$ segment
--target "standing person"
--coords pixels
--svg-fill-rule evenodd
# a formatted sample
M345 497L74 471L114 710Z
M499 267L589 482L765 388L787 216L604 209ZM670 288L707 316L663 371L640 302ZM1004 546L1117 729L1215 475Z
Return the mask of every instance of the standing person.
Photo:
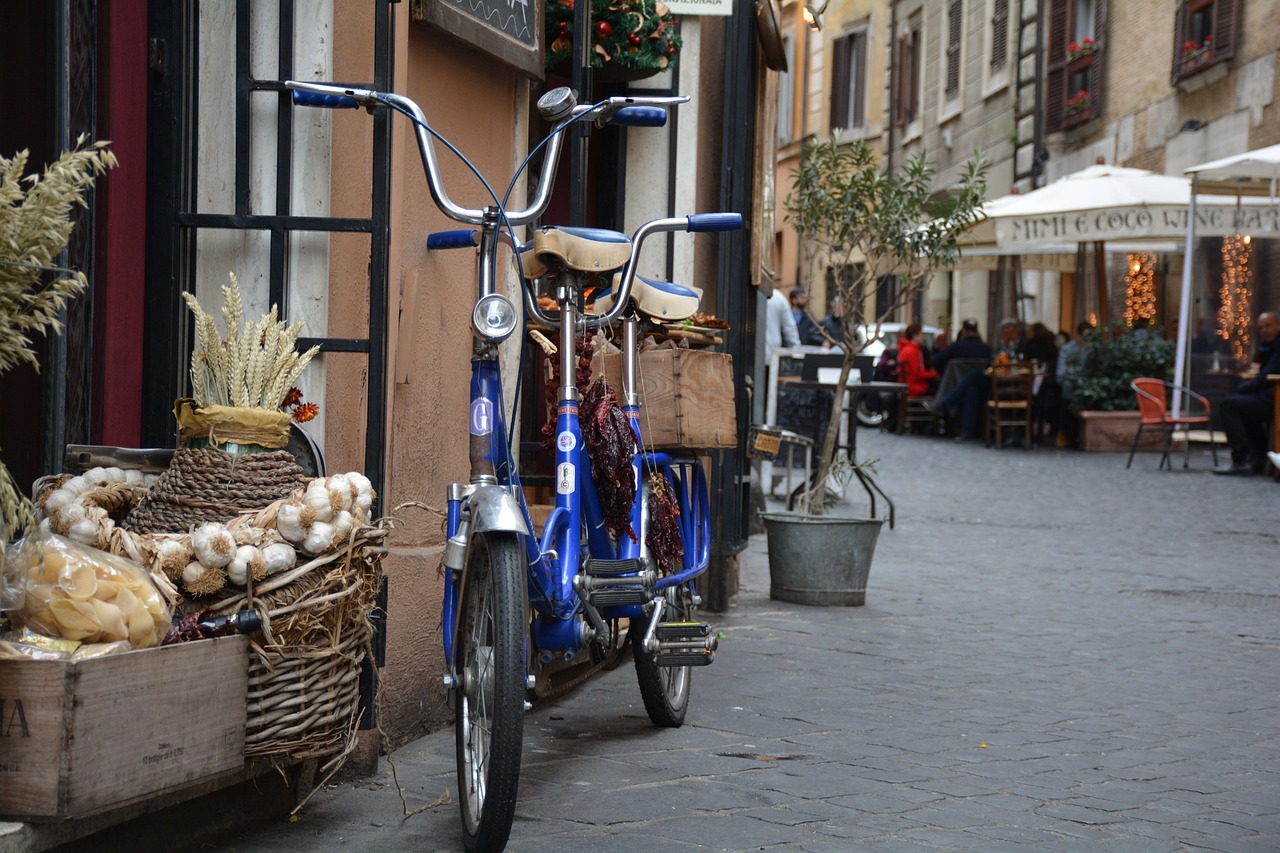
M816 323L808 311L809 299L807 292L797 285L790 293L789 297L792 315L796 325L801 345L821 345L825 340Z
M931 395L936 389L938 382L938 373L926 367L923 354L924 336L921 325L913 322L905 328L899 338L898 345L898 358L902 379L908 386L907 397L918 397Z
M787 298L775 287L767 302L765 345L766 364L772 364L772 353L779 348L791 348L801 345L795 321Z
M1258 315L1257 322L1259 341L1252 367L1256 368L1256 375L1240 384L1233 395L1226 398L1221 405L1222 421L1232 453L1232 462L1215 470L1215 474L1232 475L1246 475L1264 472L1267 461L1266 450L1268 427L1274 412L1275 386L1266 376L1280 373L1280 316L1269 311Z
M820 321L819 325L824 335L824 339L821 345L825 348L829 348L835 344L840 344L844 342L842 321L843 313L843 300L838 296L832 300L829 314Z

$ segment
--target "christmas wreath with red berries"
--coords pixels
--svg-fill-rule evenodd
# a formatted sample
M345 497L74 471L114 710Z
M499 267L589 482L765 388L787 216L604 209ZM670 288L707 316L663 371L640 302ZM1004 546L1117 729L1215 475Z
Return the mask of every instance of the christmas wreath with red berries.
M674 62L682 44L678 31L678 21L661 0L592 0L592 68L602 68L609 66L636 71L659 72L665 70ZM572 60L575 0L553 0L547 4L546 15L547 35L546 68L553 69L566 65Z

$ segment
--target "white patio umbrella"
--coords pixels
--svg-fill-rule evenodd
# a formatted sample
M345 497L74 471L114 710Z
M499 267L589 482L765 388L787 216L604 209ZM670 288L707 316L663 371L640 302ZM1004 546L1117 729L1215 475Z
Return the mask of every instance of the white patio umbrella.
M1246 232L1256 237L1280 237L1280 192L1280 144L1197 165L1184 170L1190 176L1189 211L1187 221L1175 372L1175 383L1185 386L1190 335L1190 312L1195 239L1197 235L1208 236ZM1203 201L1205 192L1212 192L1215 198L1234 195L1239 203L1250 197L1253 203L1247 208L1240 206L1232 208L1230 217L1206 217L1198 212L1198 205ZM1175 412L1180 408L1181 394L1175 390L1173 405ZM1232 227L1220 231L1228 218ZM1211 230L1204 229L1206 218Z

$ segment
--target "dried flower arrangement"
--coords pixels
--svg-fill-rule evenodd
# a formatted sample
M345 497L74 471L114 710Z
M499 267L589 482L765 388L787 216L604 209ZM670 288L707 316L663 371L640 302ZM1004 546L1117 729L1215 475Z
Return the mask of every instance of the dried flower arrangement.
M55 266L54 262L67 245L73 228L70 216L73 205L85 206L84 197L98 176L118 164L105 141L86 144L82 135L73 148L47 167L41 175L23 176L29 156L25 150L8 159L0 157L0 372L24 362L40 369L30 336L60 330L59 315L69 300L84 290L88 283L83 273ZM6 467L0 462L0 547L4 530L15 537L28 535L34 527L32 508Z

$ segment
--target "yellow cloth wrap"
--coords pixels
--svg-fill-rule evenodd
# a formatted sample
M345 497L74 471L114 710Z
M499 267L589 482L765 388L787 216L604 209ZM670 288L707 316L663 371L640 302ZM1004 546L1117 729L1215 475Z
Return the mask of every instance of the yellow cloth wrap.
M174 412L179 428L179 439L186 440L198 438L206 439L215 447L225 443L255 444L274 449L286 447L289 435L291 415L286 412L255 408L214 405L197 408L191 398L175 400Z

